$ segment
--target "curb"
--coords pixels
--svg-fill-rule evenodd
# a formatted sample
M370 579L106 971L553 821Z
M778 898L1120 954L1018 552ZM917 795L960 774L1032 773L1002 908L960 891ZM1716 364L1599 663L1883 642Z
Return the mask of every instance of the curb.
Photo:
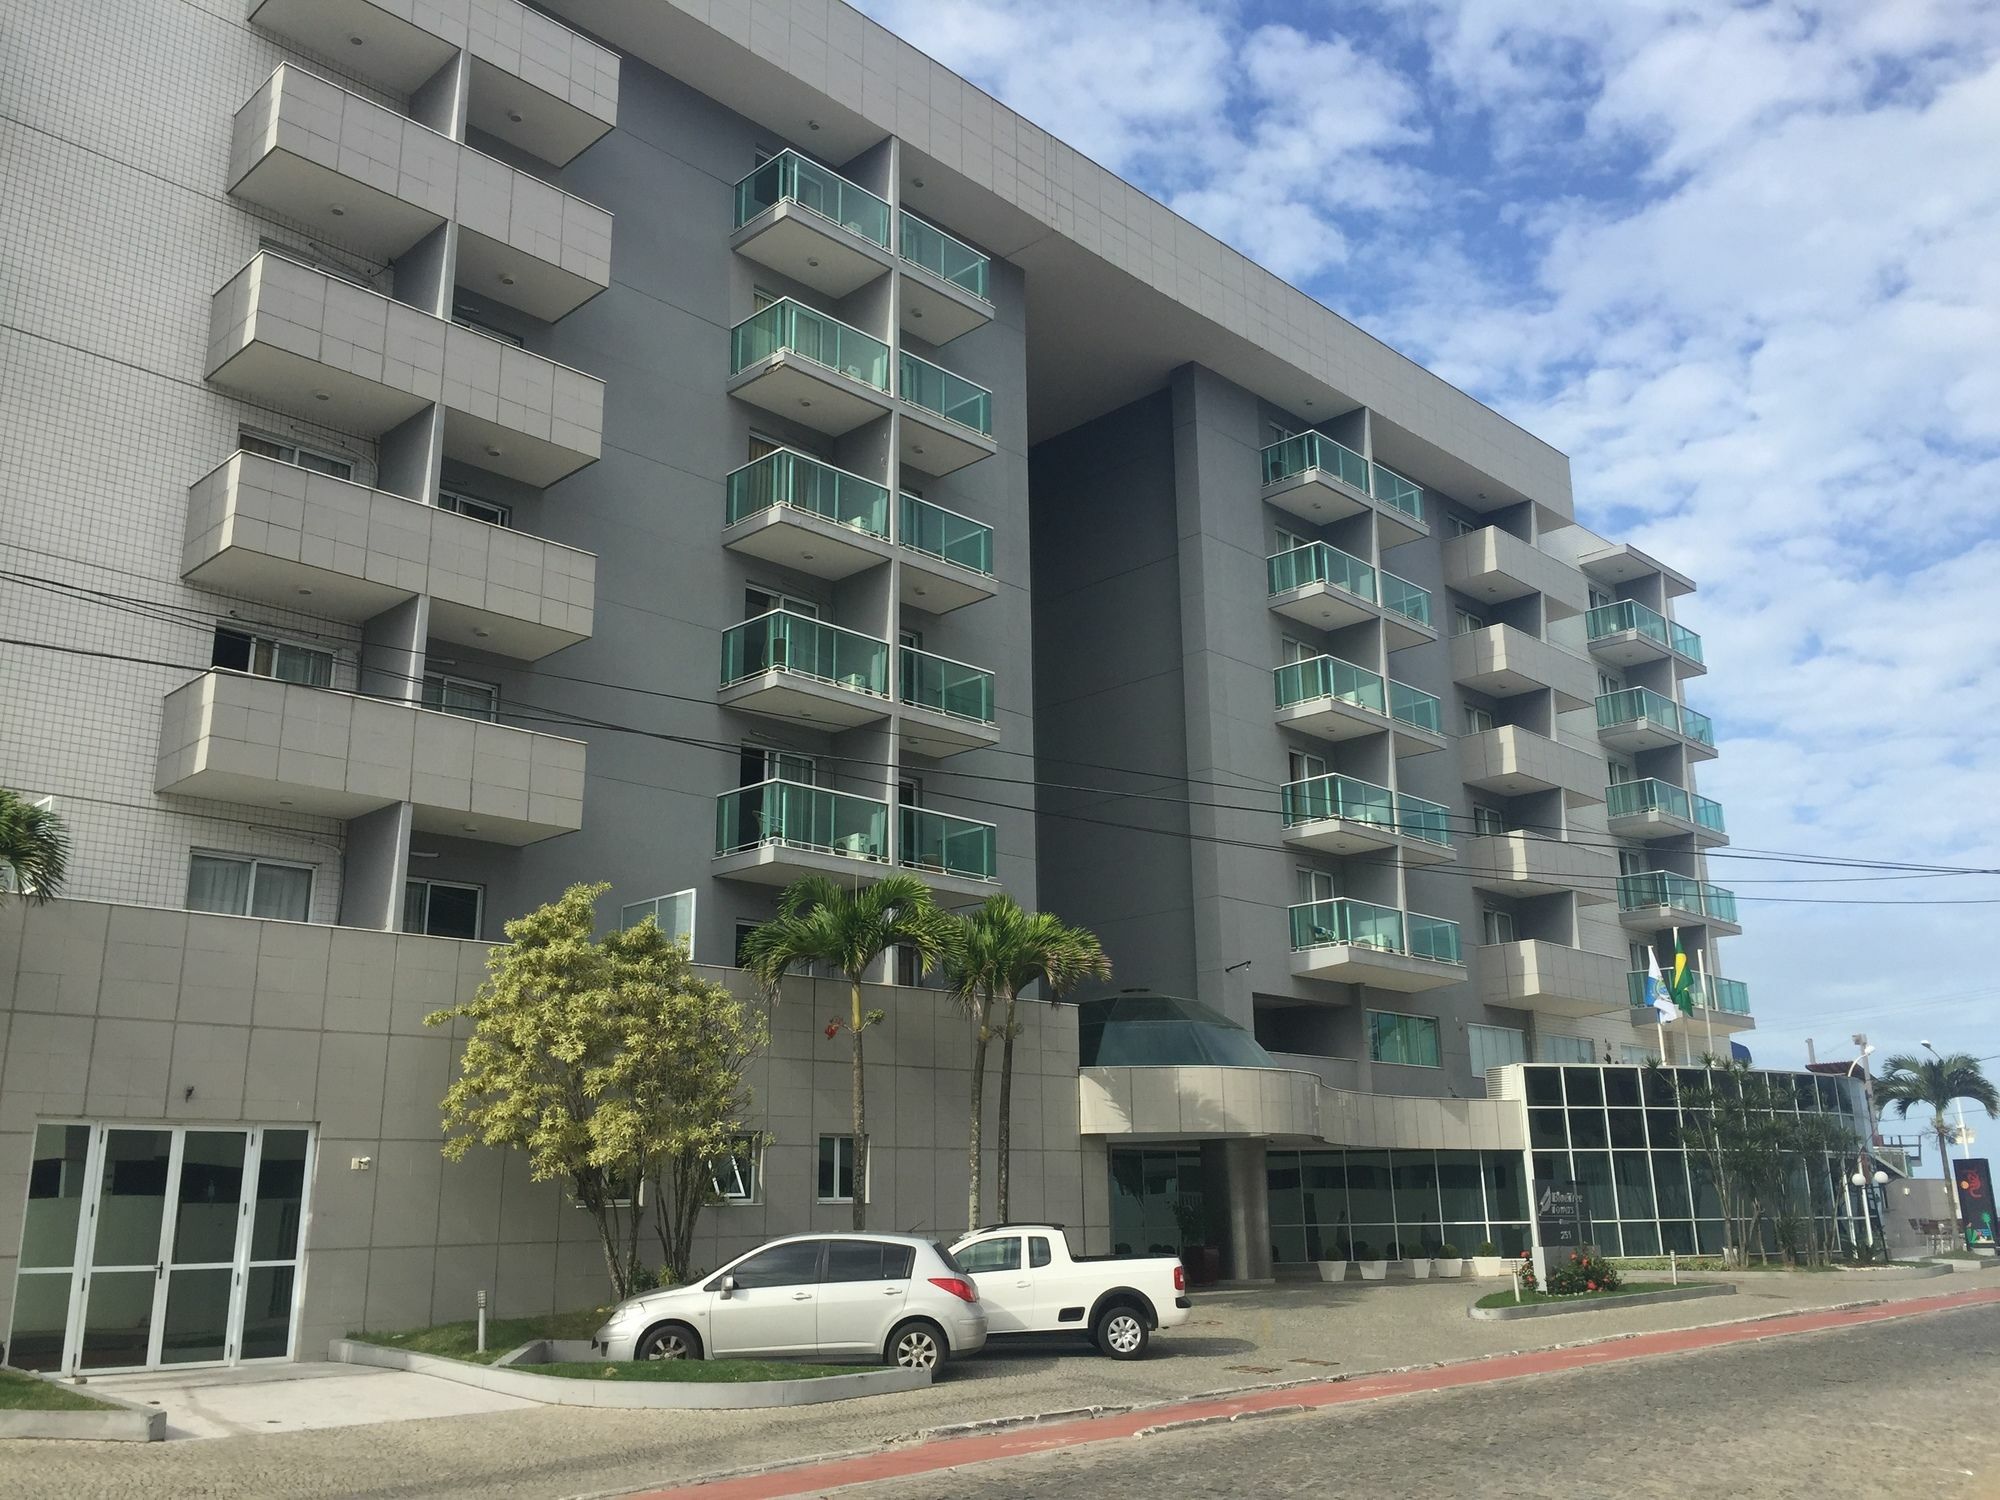
M91 1390L88 1398L101 1403L109 1410L0 1410L0 1439L19 1439L130 1442L159 1442L165 1438L166 1412L160 1407L143 1405ZM61 1384L40 1373L7 1367L10 1373L24 1374L53 1385Z
M1598 1299L1573 1302L1527 1303L1484 1309L1475 1304L1467 1309L1470 1318L1487 1321L1511 1321L1542 1317L1601 1312L1613 1309L1702 1299L1735 1294L1737 1288L1732 1284L1705 1284L1642 1293L1616 1294Z
M332 1361L418 1373L547 1405L627 1409L680 1409L713 1410L802 1406L925 1388L932 1383L932 1371L889 1369L859 1370L855 1374L787 1380L716 1383L692 1382L620 1382L545 1375L508 1367L536 1361L548 1341L535 1341L508 1352L491 1366L375 1345L353 1339L336 1339L329 1342L329 1357Z

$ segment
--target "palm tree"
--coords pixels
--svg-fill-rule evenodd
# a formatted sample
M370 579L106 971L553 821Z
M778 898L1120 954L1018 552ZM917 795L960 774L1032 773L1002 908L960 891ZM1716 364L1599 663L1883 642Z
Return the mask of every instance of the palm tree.
M837 970L849 980L851 1007L847 1025L851 1038L853 1229L865 1230L868 1144L864 1093L863 1038L866 1029L883 1019L881 1011L863 1013L862 986L864 975L886 951L899 945L912 948L926 969L938 961L948 935L950 919L934 905L928 888L914 876L892 875L850 893L829 877L812 875L794 883L780 896L778 914L745 935L742 966L773 992L789 972L819 962ZM830 1036L841 1023L828 1027Z
M1933 1127L1939 1141L1941 1160L1945 1177L1952 1184L1953 1202L1957 1204L1956 1186L1949 1149L1951 1129L1946 1118L1947 1109L1955 1100L1968 1099L1982 1106L1990 1118L2000 1113L2000 1091L1986 1078L1977 1058L1966 1053L1934 1054L1928 1059L1912 1054L1899 1054L1888 1058L1873 1090L1885 1114L1891 1109L1902 1119L1913 1105L1928 1105L1934 1112Z
M60 896L71 842L62 819L50 809L28 801L8 789L0 788L0 876L0 902L10 891L24 894L38 903Z
M971 1229L982 1223L981 1120L987 1047L993 1035L992 1014L996 1003L1005 1008L998 1032L1003 1042L997 1129L997 1217L1004 1222L1008 1216L1013 1056L1018 992L1039 978L1056 999L1086 978L1108 978L1112 969L1094 933L1064 924L1052 914L1027 912L1008 895L994 895L958 924L945 958L953 989L971 1010L975 1034L970 1106L968 1203Z

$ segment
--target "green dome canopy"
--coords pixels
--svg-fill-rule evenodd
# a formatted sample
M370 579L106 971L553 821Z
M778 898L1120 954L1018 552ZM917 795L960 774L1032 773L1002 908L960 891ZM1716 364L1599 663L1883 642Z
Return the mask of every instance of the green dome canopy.
M1079 1006L1079 1065L1085 1066L1216 1066L1272 1068L1280 1067L1245 1028L1201 1002L1142 991L1122 993L1082 1002Z

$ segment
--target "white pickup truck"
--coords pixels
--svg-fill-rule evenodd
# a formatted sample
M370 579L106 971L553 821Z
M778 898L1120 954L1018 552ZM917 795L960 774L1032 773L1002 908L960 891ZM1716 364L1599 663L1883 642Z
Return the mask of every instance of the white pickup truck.
M1175 1327L1187 1321L1190 1307L1183 1264L1174 1256L1075 1256L1060 1224L1003 1224L971 1232L949 1247L953 1262L975 1283L991 1336L1071 1332L1086 1335L1107 1357L1132 1360L1144 1353L1153 1330Z

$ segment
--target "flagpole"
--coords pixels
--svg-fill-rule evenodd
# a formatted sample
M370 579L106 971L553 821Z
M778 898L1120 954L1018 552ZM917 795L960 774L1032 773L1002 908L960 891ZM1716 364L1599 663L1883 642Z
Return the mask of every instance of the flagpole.
M1678 1001L1678 988L1680 977L1679 964L1682 954L1679 927L1674 925L1671 930L1676 958L1676 965L1673 981ZM1691 1066L1692 1060L1689 1040L1683 1032L1683 1066Z
M1714 1056L1713 1030L1712 1032L1713 993L1706 972L1702 949L1698 950L1695 956L1697 970L1701 983L1704 1018L1709 1053Z

